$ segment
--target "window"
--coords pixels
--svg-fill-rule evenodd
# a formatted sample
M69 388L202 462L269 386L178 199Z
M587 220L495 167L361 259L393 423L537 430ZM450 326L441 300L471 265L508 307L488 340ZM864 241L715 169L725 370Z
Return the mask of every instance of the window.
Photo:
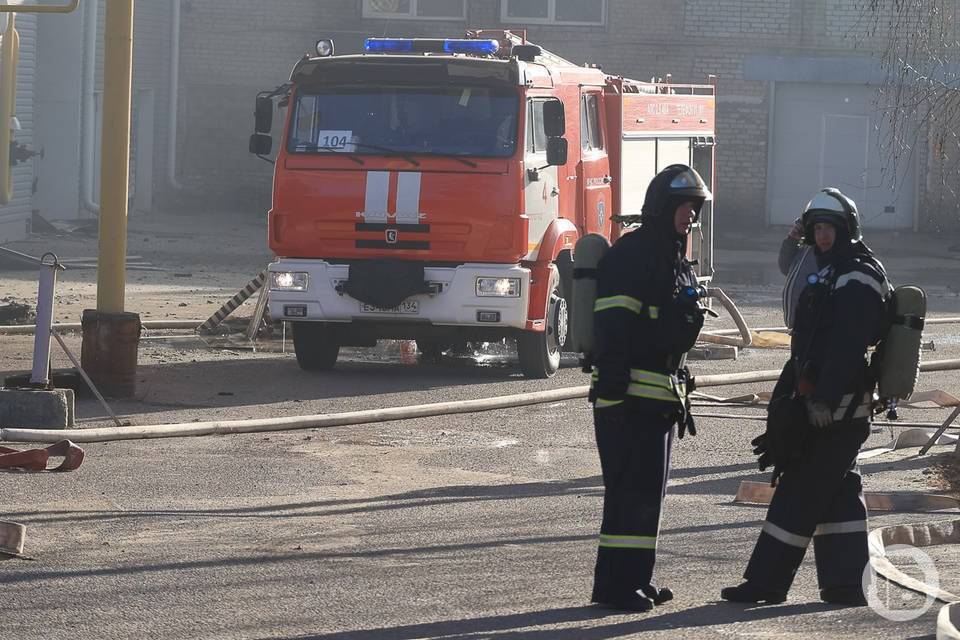
M434 20L466 20L465 0L363 0L362 7L363 18L413 19Z
M592 93L590 94L583 94L581 102L581 115L580 119L581 127L581 146L583 150L603 150L603 142L600 121L599 105L598 94Z
M532 100L528 103L527 118L526 143L526 152L532 154L542 154L546 152L546 136L544 126L544 120L543 116L545 100Z
M299 91L292 105L294 109L287 147L292 154L343 153L353 155L394 155L415 154L449 156L512 157L517 146L519 100L515 87L441 86L393 86L361 87L328 85L318 89L305 88Z
M501 21L506 22L539 23L583 25L601 25L605 23L606 13L606 0L501 0Z

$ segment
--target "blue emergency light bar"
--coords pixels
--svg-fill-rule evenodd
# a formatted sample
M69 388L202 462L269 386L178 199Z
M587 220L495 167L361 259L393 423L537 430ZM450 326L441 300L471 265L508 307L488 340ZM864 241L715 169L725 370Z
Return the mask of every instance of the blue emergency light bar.
M493 55L499 50L499 41L492 39L487 40L469 39L432 39L420 38L412 39L390 38L366 38L365 43L365 51L369 53L437 53L483 55Z

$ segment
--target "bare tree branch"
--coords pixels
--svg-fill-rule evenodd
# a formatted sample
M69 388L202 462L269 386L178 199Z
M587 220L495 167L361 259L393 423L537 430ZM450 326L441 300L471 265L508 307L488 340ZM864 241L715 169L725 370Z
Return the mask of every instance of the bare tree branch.
M960 101L960 42L957 38L957 0L855 0L859 14L855 29L851 34L861 46L873 52L883 72L883 83L877 94L876 105L883 121L877 124L881 150L884 158L884 180L894 189L907 176L916 151L922 149L927 151L927 157L920 159L927 173L924 207L928 225L935 229L960 224L957 196L960 191Z

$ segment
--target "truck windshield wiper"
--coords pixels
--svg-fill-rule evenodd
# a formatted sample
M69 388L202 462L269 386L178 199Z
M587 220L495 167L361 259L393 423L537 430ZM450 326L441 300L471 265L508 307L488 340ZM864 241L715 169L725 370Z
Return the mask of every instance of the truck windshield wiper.
M408 153L388 147L357 142L355 143L347 143L359 147L381 151L397 155L408 161L415 166L420 166L421 163L414 158Z
M338 148L311 144L297 144L294 149L305 151L325 151L337 153L346 156L347 158L360 165L365 165L364 161L355 155Z
M432 153L428 154L430 155L443 158L448 158L453 159L469 167L475 168L479 165L475 162L455 154L443 154Z

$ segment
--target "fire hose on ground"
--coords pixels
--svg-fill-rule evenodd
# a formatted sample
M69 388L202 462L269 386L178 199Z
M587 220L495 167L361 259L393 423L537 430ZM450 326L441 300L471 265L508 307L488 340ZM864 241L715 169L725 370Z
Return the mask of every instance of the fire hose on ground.
M167 424L79 429L70 432L71 440L83 443L138 439L199 436L282 431L333 427L494 410L584 398L588 395L589 386L579 386L552 390L472 400L455 401L331 414L321 414L275 418L213 421L178 424ZM754 372L703 375L697 377L698 388L775 381L780 373L779 369ZM2 428L0 432L0 441L17 442L55 442L63 439L65 431L15 428ZM923 363L920 371L936 371L960 368L960 359Z

